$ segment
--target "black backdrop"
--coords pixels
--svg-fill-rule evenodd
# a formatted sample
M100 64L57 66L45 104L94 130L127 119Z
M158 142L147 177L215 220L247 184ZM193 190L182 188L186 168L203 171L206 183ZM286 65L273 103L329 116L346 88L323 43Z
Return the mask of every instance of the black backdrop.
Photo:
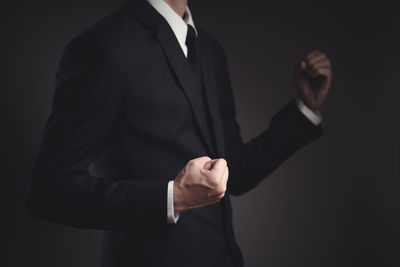
M334 80L329 98L322 111L326 135L291 158L258 187L246 195L233 200L235 231L248 267L267 266L399 266L399 177L400 149L398 138L400 131L398 116L400 112L399 71L399 5L393 1L375 1L371 4L330 1L299 1L295 4L283 1L193 1L189 2L196 24L204 28L224 45L228 55L242 136L247 140L256 135L266 127L271 116L295 94L292 74L294 65L308 52L316 48L322 50L332 59ZM100 249L101 231L79 230L59 225L34 221L26 209L24 201L27 187L27 179L43 127L48 114L53 93L53 76L63 49L68 40L118 7L123 1L111 0L2 1L0 11L1 39L0 43L1 159L0 204L0 266L86 266L98 266Z

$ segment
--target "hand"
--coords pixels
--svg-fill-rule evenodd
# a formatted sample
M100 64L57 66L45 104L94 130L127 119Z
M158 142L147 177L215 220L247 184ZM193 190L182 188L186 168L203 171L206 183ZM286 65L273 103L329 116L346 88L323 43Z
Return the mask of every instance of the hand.
M177 176L174 182L173 194L174 202L174 210L180 213L188 210L205 206L216 203L224 197L229 173L226 160L221 158L212 160L208 157L201 157L190 160Z
M308 54L305 59L300 62L295 71L296 85L302 100L307 107L316 112L318 112L320 108L324 102L327 96L329 88L331 84L332 75L331 68L331 63L324 53L317 50Z

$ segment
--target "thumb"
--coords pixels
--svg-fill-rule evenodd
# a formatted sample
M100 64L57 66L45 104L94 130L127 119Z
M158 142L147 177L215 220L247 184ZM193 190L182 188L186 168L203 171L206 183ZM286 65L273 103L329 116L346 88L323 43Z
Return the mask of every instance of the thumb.
M306 63L303 59L300 63L300 70L303 71L306 69Z
M298 64L296 65L294 69L295 76L298 80L302 75L303 77L303 75L306 70L306 62L307 61L303 60Z
M225 172L227 165L227 163L225 159L221 158L217 159L214 159L213 161L213 165L210 170L211 171L218 174L223 175L224 171Z
M203 169L207 170L211 170L213 167L214 163L213 161L215 160L210 160L204 163L206 164L203 165Z

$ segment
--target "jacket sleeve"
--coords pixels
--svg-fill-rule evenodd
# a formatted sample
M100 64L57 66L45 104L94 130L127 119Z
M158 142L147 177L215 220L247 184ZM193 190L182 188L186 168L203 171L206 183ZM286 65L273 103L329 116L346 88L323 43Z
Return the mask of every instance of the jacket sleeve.
M298 150L324 133L321 125L316 126L308 119L301 112L297 106L294 98L290 101L271 119L269 127L257 136L246 143L244 143L240 134L240 129L236 119L236 113L231 83L225 52L220 46L217 67L218 77L218 96L224 134L226 157L230 171L230 176L228 180L228 192L234 195L240 195L252 189L277 168L281 164Z
M128 230L139 223L156 232L166 231L166 222L167 180L153 181L141 181L136 176L134 181L128 177L96 177L89 174L88 167L101 151L120 112L124 89L124 80L121 67L110 52L97 40L93 37L80 36L72 40L67 46L62 57L56 76L56 86L51 113L46 123L38 153L30 177L31 184L27 199L28 207L36 218L81 228L89 228L109 230Z

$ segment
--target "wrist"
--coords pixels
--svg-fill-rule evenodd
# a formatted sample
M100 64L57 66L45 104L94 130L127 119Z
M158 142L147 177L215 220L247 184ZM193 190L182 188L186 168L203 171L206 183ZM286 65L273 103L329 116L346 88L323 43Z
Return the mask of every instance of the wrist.
M168 184L167 195L167 222L170 224L176 224L179 218L179 213L174 210L173 197L173 188L174 180L170 180Z
M176 213L180 213L184 211L182 198L182 189L177 181L174 181L173 188L173 201L174 209Z
M307 106L302 98L297 98L296 101L296 103L299 109L303 114L306 117L315 125L319 125L321 123L322 119L321 113L320 113L319 109L313 108L315 109L311 109L308 104Z

